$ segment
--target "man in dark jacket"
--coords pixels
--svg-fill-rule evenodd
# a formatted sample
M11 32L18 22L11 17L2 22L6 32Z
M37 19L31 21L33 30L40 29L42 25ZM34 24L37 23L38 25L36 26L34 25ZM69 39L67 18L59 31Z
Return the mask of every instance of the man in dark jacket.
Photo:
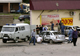
M76 46L76 44L78 36L78 32L76 30L75 28L72 34L73 41L73 45Z
M63 23L61 26L61 32L64 36L64 31L65 27Z
M51 30L54 30L54 25L53 21L49 22L51 23Z

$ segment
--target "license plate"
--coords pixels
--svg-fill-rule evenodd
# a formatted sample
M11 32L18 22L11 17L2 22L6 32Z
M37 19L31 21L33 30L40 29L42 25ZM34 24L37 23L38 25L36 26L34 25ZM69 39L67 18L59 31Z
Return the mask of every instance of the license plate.
M4 39L8 39L8 37L4 37Z

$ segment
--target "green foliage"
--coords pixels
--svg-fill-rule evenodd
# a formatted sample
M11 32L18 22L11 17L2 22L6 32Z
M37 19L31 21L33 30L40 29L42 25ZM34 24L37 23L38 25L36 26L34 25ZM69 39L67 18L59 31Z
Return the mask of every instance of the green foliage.
M26 23L30 24L30 20L26 19L25 19L24 23Z
M29 3L29 0L23 0L24 3Z

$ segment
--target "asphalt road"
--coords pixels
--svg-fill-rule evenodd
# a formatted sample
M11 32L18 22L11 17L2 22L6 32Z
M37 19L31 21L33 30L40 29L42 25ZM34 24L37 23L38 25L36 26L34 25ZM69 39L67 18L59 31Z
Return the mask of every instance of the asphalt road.
M78 45L74 47L72 43L67 44L69 43L66 42L62 43L57 43L51 44L47 43L37 44L37 42L35 47L32 43L31 45L27 44L30 42L27 42L19 41L19 43L14 43L13 41L9 41L6 43L2 43L2 41L0 38L0 56L80 56L80 38L78 38L77 44Z

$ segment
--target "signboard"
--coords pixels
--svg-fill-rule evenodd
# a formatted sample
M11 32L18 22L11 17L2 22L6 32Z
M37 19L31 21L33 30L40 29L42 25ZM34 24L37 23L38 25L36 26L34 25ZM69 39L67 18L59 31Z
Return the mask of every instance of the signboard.
M73 25L73 18L62 18L61 21L64 25Z
M53 21L54 25L56 25L56 23L59 23L59 15L57 14L53 15L42 15L41 18L41 24L44 25L51 25L51 23L49 23Z

